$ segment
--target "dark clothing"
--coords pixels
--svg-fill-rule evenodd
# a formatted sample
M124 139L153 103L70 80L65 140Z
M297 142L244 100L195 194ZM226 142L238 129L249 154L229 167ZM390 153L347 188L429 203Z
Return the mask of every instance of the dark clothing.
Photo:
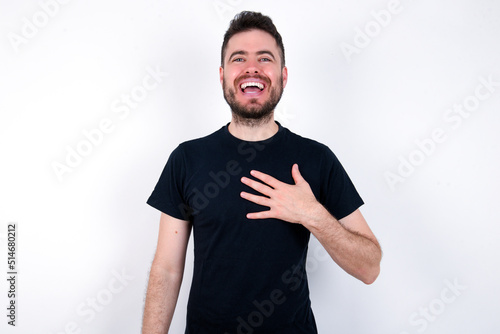
M186 333L195 334L278 333L297 334L313 334L317 332L311 305L305 268L310 233L304 226L275 219L246 219L246 213L263 211L269 209L239 197L242 191L259 194L239 181L244 176L251 178L250 171L254 169L270 175L284 183L294 184L291 174L292 165L297 162L301 174L308 183L317 199L339 220L356 210L363 202L339 161L328 147L315 141L298 136L279 124L279 131L267 141L251 142L242 141L231 135L226 126L208 136L182 143L172 153L148 202L152 206L173 217L192 221L194 238L194 272L188 305Z

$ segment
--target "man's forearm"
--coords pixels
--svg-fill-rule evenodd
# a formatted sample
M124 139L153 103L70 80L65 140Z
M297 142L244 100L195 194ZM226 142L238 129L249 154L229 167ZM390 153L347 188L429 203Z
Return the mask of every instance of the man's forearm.
M142 334L167 334L172 320L182 280L182 274L176 273L170 273L165 269L153 262L151 269L148 285L143 318L143 323Z
M318 207L316 207L311 218L303 225L310 230L327 251L335 262L348 273L367 284L371 284L376 278L380 271L381 249L376 239L369 238L359 233L350 230L345 227L326 210L322 205L318 203Z

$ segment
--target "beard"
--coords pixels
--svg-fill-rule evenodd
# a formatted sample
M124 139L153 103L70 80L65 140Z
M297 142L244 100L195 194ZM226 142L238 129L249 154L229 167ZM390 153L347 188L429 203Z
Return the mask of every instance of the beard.
M254 127L265 123L271 119L275 108L279 102L283 93L283 77L281 74L279 81L278 86L274 87L268 85L270 92L269 98L262 104L258 104L256 99L250 99L247 107L236 101L236 92L231 86L226 83L226 79L223 80L223 89L224 97L231 109L234 121L243 125ZM242 77L235 79L235 83L240 81ZM269 79L264 81L269 83Z

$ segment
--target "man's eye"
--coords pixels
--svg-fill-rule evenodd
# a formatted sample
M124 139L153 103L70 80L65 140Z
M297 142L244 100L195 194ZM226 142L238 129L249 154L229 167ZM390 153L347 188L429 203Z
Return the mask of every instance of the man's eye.
M242 58L236 58L232 60L234 61L232 62L241 62L245 60Z
M260 61L265 62L269 62L272 60L270 58L264 57L260 59L262 60Z

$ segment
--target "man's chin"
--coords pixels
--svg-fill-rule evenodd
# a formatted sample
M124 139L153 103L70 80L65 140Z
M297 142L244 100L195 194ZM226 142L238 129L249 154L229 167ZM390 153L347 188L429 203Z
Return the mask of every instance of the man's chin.
M240 123L252 126L259 125L268 121L272 118L273 113L273 109L263 108L262 107L256 108L243 108L240 106L232 106L231 111L232 109L233 118L236 123Z
M267 118L271 113L272 115L272 111L252 110L250 110L232 109L233 114L237 115L241 118L259 120L257 119Z
M241 108L245 108L249 110L257 110L260 108L262 108L263 103L259 102L259 99L254 97L254 98L239 99L235 101L237 105Z
M280 99L281 94L275 96L271 95L268 99L264 99L256 97L254 98L247 98L242 101L241 96L236 97L235 91L224 91L224 96L232 111L233 118L235 122L251 126L256 126L268 122L273 116L274 110Z

